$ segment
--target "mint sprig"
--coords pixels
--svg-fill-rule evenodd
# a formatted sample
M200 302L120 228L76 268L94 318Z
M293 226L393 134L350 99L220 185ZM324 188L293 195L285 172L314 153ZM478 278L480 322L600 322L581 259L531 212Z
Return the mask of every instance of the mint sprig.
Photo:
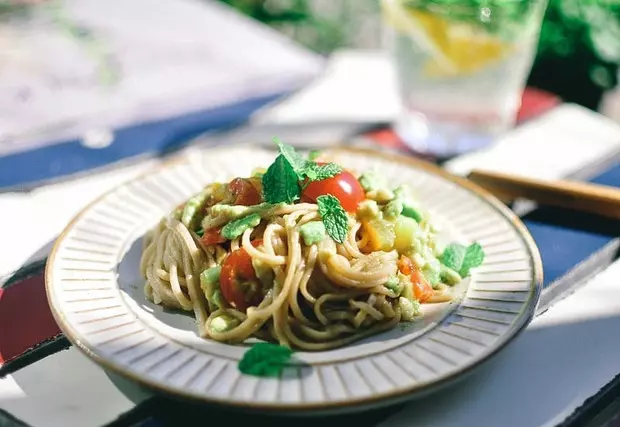
M257 343L252 346L243 356L238 365L238 369L245 374L260 377L278 377L292 356L293 352L290 348L276 344L266 343Z
M342 167L334 163L318 164L312 161L304 159L292 146L282 143L278 138L274 138L274 142L278 147L280 154L268 169L262 178L264 197L265 201L272 204L281 203L292 203L300 198L302 190L311 182L318 181L330 178L337 175L343 171ZM300 182L303 182L304 188L301 187Z
M335 176L339 174L343 171L342 167L334 163L319 164L312 162L308 161L301 172L311 181L319 181L327 179Z
M296 151L292 146L282 143L279 138L274 138L274 142L278 147L280 153L286 160L294 171L298 175L299 179L303 179L304 175L304 170L306 166L307 161L300 155Z
M344 209L337 198L332 195L328 194L317 197L318 209L328 235L335 241L339 243L343 243L347 237L348 231L348 217Z
M284 202L290 204L295 202L300 196L301 191L300 189L298 175L284 155L280 154L270 166L262 177L263 191L264 200L268 203L275 204Z
M467 247L457 243L452 243L446 247L441 257L441 263L447 267L459 273L461 277L465 277L469 275L471 269L477 267L482 264L485 254L480 244L474 243Z

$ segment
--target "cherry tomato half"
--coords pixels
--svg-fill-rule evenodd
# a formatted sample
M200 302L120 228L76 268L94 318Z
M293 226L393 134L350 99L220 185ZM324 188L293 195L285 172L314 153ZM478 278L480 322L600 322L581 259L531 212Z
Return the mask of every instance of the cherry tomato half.
M316 203L316 199L322 195L330 194L337 198L340 202L345 211L353 213L357 210L358 205L365 199L365 194L363 189L356 178L350 172L345 171L331 178L319 181L310 182L302 193L301 202Z
M234 178L229 184L229 189L233 195L234 199L233 205L237 205L250 206L259 204L262 201L260 180L243 178Z
M222 294L227 301L237 309L244 312L249 306L255 306L261 303L262 297L259 281L254 270L252 263L252 259L245 249L239 248L228 255L222 266L220 277L220 285ZM252 245L256 247L262 245L262 240L253 240Z
M407 257L403 255L398 262L398 267L401 273L410 277L413 287L413 294L418 301L422 303L428 301L433 297L434 293L433 289L429 282L426 280L421 271L414 266L412 261Z
M213 228L215 229L206 230L200 240L203 245L207 246L215 244L223 243L227 240L220 234L220 228Z

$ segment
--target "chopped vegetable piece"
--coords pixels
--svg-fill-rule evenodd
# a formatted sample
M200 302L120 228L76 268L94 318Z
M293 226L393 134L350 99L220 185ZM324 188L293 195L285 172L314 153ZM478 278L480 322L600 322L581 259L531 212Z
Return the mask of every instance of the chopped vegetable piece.
M313 244L318 243L323 240L326 235L326 231L325 226L322 221L313 221L305 224L300 227L300 233L306 245L309 246Z
M396 220L394 224L395 239L395 248L401 253L407 252L413 247L419 227L417 222L411 218L400 215Z
M218 333L222 333L232 329L239 324L239 320L227 314L223 314L218 316L211 320L210 327L211 330Z
M236 308L241 311L245 311L249 306L258 305L262 299L261 288L252 264L252 259L248 253L243 248L239 248L228 255L222 267L220 278L220 287L223 295L227 302ZM262 245L262 240L256 240L251 243L254 247Z
M199 241L205 246L210 246L210 245L223 243L227 240L221 234L221 229L217 228L204 231L203 235Z
M229 183L229 188L233 196L233 205L251 206L260 204L262 201L261 191L262 193L262 186L259 179L255 178L236 178Z
M359 179L360 184L365 191L369 191L376 190L380 188L386 188L387 184L384 178L375 171L367 171L362 174Z
M420 310L420 306L419 302L415 300L411 300L403 297L399 297L398 301L399 303L399 307L401 311L401 319L405 321L412 321L419 314Z
M236 219L230 222L223 227L221 231L222 236L227 239L232 240L240 236L248 229L258 226L261 220L261 216L257 213L253 213L245 217Z
M384 285L387 288L395 294L400 295L402 291L402 286L398 277L396 276L391 276L388 280Z
M207 191L203 191L188 200L184 207L183 212L181 217L181 221L188 229L193 230L196 226L196 222L198 219L198 215L205 204L208 196L211 193Z
M446 284L450 286L454 285L460 282L462 278L459 273L446 266L442 264L441 266L440 273L441 281Z
M386 204L383 211L386 218L391 219L396 218L400 216L403 210L403 203L399 198L395 198Z
M413 288L413 295L419 302L423 303L429 300L433 297L434 293L432 286L428 282L420 271L416 269L411 260L405 256L401 256L398 262L399 271L405 275L409 275Z
M374 219L367 221L362 221L362 226L364 230L368 235L370 247L366 250L377 251L389 251L393 249L396 237L394 229L394 224L388 222L380 219Z
M421 213L416 209L412 206L406 203L403 204L403 209L401 213L403 216L408 217L413 219L418 223L422 221L423 217Z

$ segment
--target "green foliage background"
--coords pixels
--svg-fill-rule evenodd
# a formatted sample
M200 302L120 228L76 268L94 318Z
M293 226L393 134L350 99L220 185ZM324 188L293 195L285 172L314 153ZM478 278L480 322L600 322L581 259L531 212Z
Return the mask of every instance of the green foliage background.
M616 87L620 62L620 0L550 0L541 31L540 42L531 78L531 84L556 93L568 101L577 102L591 108L596 108L602 91ZM347 21L340 16L332 17L320 15L313 10L313 0L219 0L236 8L250 16L288 34L302 44L320 53L327 54L337 48L349 45L353 42L346 29ZM431 2L448 2L456 0L424 0ZM490 0L458 0L482 3ZM364 0L359 2L367 5L370 1ZM336 4L344 0L333 0ZM353 9L349 13L358 13ZM504 0L493 0L497 3Z

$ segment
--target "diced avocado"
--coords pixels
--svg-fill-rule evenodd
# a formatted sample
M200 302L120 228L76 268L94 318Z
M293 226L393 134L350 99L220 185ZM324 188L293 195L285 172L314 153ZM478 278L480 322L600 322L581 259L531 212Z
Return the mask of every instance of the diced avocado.
M365 172L360 176L358 180L363 189L368 192L369 191L376 190L380 188L386 187L386 183L384 178L376 172L371 170Z
M405 298L401 296L399 299L399 305L401 312L401 316L402 320L407 321L412 321L420 312L420 305L418 301Z
M241 218L234 219L230 222L224 226L221 230L221 236L229 240L232 240L240 236L247 230L258 226L261 220L261 216L257 213L253 213L249 215Z
M418 223L422 221L423 217L423 216L420 211L419 211L408 203L404 203L403 205L403 209L401 214L406 217L414 219Z
M252 265L256 276L263 286L263 289L272 288L275 275L272 267L268 264L262 261L258 258L252 258Z
M400 285L401 289L402 287L401 296L411 300L415 299L415 298L413 294L413 286L410 277L403 274L399 272L397 275Z
M398 218L403 210L404 207L402 202L399 198L395 198L387 203L383 210L384 215L387 219L391 219Z
M216 204L210 208L212 216L221 216L227 218L227 220L231 220L245 215L249 210L250 212L250 207L246 206L221 204Z
M388 202L394 198L394 194L390 189L386 188L381 188L373 190L366 193L366 197L381 203Z
M414 241L419 227L416 221L410 218L401 215L396 220L394 224L394 230L396 238L395 243L395 248L401 253L409 251L414 245Z
M221 270L221 266L217 266L204 270L200 275L200 284L209 305L210 311L223 306L222 302L221 293L219 286L219 281ZM218 300L215 293L220 293L220 297Z
M211 321L210 325L210 329L215 332L221 333L226 332L239 324L239 321L235 318L231 316L226 314L221 315L216 317Z
M376 201L372 200L366 199L359 204L357 211L357 215L359 219L372 219L381 218L381 211Z
M213 304L218 308L222 308L225 304L223 295L220 289L215 289L212 295L210 302Z
M399 296L402 291L402 287L399 278L396 276L390 276L389 280L383 285L395 294Z
M435 288L440 282L440 265L439 261L435 258L430 259L426 256L427 264L423 267L422 272L427 281Z
M324 225L322 221L313 221L305 224L300 227L300 234L304 241L307 246L317 243L323 240L326 235L326 230Z
M406 201L407 199L410 195L410 189L406 184L402 184L393 190L394 196L394 197L403 201Z
M202 287L204 287L215 284L219 284L219 279L221 272L221 266L216 266L207 269L203 271L200 275L200 282Z
M196 227L196 221L199 219L197 214L201 211L205 204L210 191L203 191L188 200L185 205L181 217L181 222L192 231Z
M440 268L440 273L441 281L447 285L452 286L460 282L462 278L459 273L448 267L442 264Z

